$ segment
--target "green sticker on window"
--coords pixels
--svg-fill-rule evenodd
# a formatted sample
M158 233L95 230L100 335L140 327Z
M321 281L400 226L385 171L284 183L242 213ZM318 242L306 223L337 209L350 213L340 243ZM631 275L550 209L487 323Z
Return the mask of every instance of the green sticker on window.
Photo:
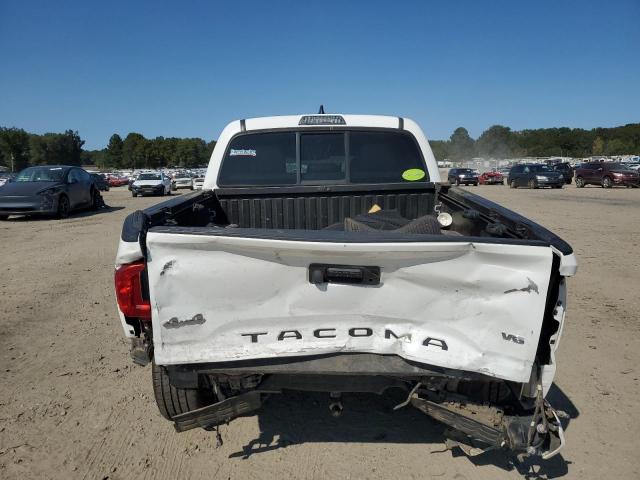
M423 179L425 176L425 171L421 169L407 169L409 170L405 170L402 174L402 178L405 180L410 181L417 181Z

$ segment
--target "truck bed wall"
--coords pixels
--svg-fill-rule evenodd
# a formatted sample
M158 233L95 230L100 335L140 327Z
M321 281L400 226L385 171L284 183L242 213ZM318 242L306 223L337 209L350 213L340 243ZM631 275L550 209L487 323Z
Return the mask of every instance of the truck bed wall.
M368 212L373 205L377 205L383 209L395 209L404 217L410 219L433 213L435 192L431 191L415 191L386 192L378 194L360 193L354 192L341 194L333 193L303 193L278 196L274 195L245 195L218 193L218 199L227 224L236 224L242 228L294 229L318 230L342 221L347 217L351 217ZM216 223L221 220L216 218Z

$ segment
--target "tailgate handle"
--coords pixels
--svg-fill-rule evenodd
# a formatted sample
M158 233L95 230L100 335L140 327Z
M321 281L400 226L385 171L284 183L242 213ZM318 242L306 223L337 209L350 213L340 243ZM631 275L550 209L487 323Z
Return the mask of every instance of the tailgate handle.
M372 266L333 265L321 264L311 264L309 267L309 282L314 284L331 283L358 285L380 285L380 267Z

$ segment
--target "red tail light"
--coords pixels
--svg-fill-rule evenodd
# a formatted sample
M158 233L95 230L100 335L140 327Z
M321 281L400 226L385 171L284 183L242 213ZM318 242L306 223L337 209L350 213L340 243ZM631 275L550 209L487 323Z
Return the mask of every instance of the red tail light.
M145 320L151 320L151 310L150 301L142 299L142 285L140 276L145 267L145 262L136 262L134 263L122 265L115 270L115 288L118 305L125 316L136 317Z

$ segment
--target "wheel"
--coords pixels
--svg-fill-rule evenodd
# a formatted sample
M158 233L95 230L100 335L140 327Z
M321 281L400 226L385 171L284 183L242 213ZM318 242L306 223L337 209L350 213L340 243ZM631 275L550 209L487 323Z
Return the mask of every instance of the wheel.
M455 184L456 186L460 186L460 180L457 178L456 177Z
M528 187L531 189L536 189L539 187L534 179L530 179L528 183Z
M602 187L605 188L611 188L612 186L612 181L610 177L606 176L602 178Z
M583 188L585 187L585 183L583 178L581 177L576 177L575 182L577 188Z
M94 211L98 209L100 204L100 194L98 190L97 189L92 191L91 210L95 210Z
M160 412L163 417L170 420L177 415L215 403L214 393L208 394L202 389L188 389L175 387L170 384L168 376L164 367L157 365L153 361L152 366L152 377L154 396Z
M514 189L517 188L517 185L515 180L511 180L510 185L509 183L510 187L510 188Z
M70 209L70 205L68 197L65 195L61 195L58 200L58 202L57 217L63 219L63 218L67 218L69 215Z
M0 221L4 221L8 219L8 215L0 215Z
M478 186L478 183L477 182L472 184L475 186Z

